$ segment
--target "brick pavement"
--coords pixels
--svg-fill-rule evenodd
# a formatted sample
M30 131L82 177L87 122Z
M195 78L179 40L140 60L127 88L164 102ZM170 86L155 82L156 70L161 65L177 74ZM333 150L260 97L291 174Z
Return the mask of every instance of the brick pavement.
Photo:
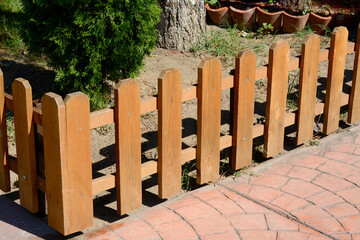
M347 131L333 135L321 140L320 146L301 148L285 155L268 161L244 172L236 179L229 177L214 184L206 186L114 223L110 224L105 227L74 238L79 240L86 239L229 239L305 239L309 240L322 239L360 239L360 127L354 127Z

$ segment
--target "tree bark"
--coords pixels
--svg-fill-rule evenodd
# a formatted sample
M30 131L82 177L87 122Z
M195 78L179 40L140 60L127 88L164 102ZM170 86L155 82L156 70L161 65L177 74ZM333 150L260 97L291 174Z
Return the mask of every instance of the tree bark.
M158 46L163 48L170 49L184 50L187 51L198 41L206 29L206 19L205 0L159 0L159 3L162 9L161 20L157 27L159 31L159 37Z

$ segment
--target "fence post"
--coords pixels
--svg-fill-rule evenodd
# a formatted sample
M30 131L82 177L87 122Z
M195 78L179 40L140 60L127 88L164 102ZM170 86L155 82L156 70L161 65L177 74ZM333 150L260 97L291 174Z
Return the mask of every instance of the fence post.
M266 113L266 118L264 132L264 151L263 153L264 157L271 157L283 151L284 137L285 119L288 83L288 70L289 52L290 48L288 43L283 40L271 45L269 55L268 78L267 94Z
M6 116L4 88L4 78L2 70L0 68L0 126L1 130L0 137L1 142L0 145L0 188L2 191L7 192L11 190L10 181L10 174L8 158L8 150L7 135Z
M18 170L19 186L20 204L31 212L35 213L39 211L38 204L37 170L35 147L34 127L33 116L32 88L27 80L19 78L12 83L12 88L14 107L15 134L16 140L17 162Z
M320 46L320 39L318 35L312 34L305 38L302 44L302 48L300 69L299 86L299 104L297 118L297 145L301 144L312 139L313 135L316 98L317 87L318 71L319 58Z
M359 23L358 29L356 47L355 61L354 65L353 74L352 85L349 103L349 108L348 123L351 124L356 123L354 122L360 121L360 107L359 109L360 103L360 25Z
M159 197L164 198L168 197L180 191L181 189L181 169L182 163L181 159L182 137L182 117L181 100L182 96L181 73L176 69L162 70L158 82L158 89L159 93L158 96L159 142L158 172L159 186Z
M65 235L79 231L93 225L92 204L91 156L90 147L90 125L89 102L86 96L80 93L76 93L68 95L65 104L61 97L53 93L47 93L42 98L43 128L46 191L48 207L48 225Z
M324 134L328 135L329 134L337 130L339 126L339 120L342 90L343 86L345 65L346 59L346 55L348 36L348 30L344 27L336 27L332 33L331 38L331 43L329 55L329 64L327 80L326 87L326 92L324 112Z
M234 96L233 129L231 166L235 171L252 163L253 129L254 108L255 94L255 83L256 61L256 56L254 52L249 50L239 52L236 58L234 84Z
M207 182L216 180L219 176L220 160L220 136L221 114L221 100L222 68L220 60L216 58L202 60L198 68L198 104L197 137L197 146L196 150L197 164L196 163L197 171L197 184L203 184Z
M134 80L123 80L114 88L115 106L114 112L115 124L115 136L116 158L116 179L117 203L117 210L120 215L127 213L142 206L142 193L141 170L141 140L140 105L140 89L138 83Z

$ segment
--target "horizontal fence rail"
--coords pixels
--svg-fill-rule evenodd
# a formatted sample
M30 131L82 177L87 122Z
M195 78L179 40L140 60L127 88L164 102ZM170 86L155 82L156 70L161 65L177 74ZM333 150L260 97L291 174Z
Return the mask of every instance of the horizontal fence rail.
M6 192L10 191L10 170L18 174L20 193L20 205L32 212L41 211L44 205L42 194L46 193L48 224L62 234L66 235L89 228L93 222L93 195L116 187L117 209L119 214L125 214L142 206L142 178L158 173L159 198L167 198L181 190L181 165L196 158L197 183L201 184L216 180L219 176L220 158L220 150L231 147L231 166L235 171L247 166L252 162L253 146L253 138L264 136L264 157L272 157L283 151L286 126L297 125L297 145L313 139L314 116L324 114L324 133L329 134L337 130L339 126L340 107L349 105L348 123L360 121L360 91L359 87L360 69L360 30L357 39L357 44L347 42L348 34L346 27L338 27L332 32L330 49L320 50L320 41L318 35L309 35L303 40L301 56L289 57L289 44L284 40L274 43L270 48L268 66L256 67L256 54L250 50L241 51L236 58L234 76L221 77L222 68L219 60L215 58L203 60L198 67L198 85L181 89L181 73L175 69L167 69L162 72L158 80L159 95L141 100L139 85L135 80L125 80L116 85L114 89L115 104L113 109L106 109L90 113L88 97L81 93L68 94L64 100L54 93L46 93L41 100L41 104L33 103L30 83L23 79L16 79L12 85L13 96L4 92L3 74L0 69L0 116L1 138L0 189ZM116 174L102 176L92 180L90 130L111 123L115 123L115 144ZM159 159L141 163L141 115L158 109L158 151ZM197 146L182 149L182 102L197 98ZM254 124L255 81L268 78L265 124ZM221 114L221 92L226 89L232 89L233 94L232 109L232 126L230 135L220 136ZM298 111L286 112L288 72L300 68ZM319 62L329 61L325 102L316 102L318 71ZM6 118L6 108L14 112L17 157L8 154L8 148ZM342 85L344 81L345 61L346 54L355 52L351 95L342 92ZM39 153L43 147L43 158Z

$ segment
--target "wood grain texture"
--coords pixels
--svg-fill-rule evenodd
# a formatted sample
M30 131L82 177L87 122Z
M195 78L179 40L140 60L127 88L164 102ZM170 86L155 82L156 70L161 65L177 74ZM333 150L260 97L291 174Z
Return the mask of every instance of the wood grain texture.
M301 144L312 139L313 135L314 123L316 100L317 85L318 73L318 69L320 46L320 39L318 35L313 34L306 37L303 42L302 47L301 62L299 82L299 99L297 119L297 145Z
M249 50L240 52L236 58L235 69L234 96L234 102L232 142L232 150L231 165L232 169L237 170L246 166L252 163L253 141L253 125L254 113L255 91L256 56L254 52Z
M357 37L356 49L354 66L353 73L352 85L349 103L349 108L348 123L351 124L360 121L360 68L360 25L359 23Z
M0 68L0 126L1 130L0 139L1 143L0 144L0 189L4 192L8 192L11 190L10 185L10 169L8 155L7 129L6 122L6 109L5 107L6 105L4 87L4 78L2 70Z
M12 87L14 110L15 134L16 140L17 162L18 167L19 187L20 205L33 213L38 212L39 208L38 203L37 170L34 128L33 114L32 90L29 81L19 78L12 83Z
M283 151L285 122L286 104L287 97L288 77L289 45L286 41L282 40L271 45L269 55L268 80L267 92L266 115L264 134L264 150L263 155L268 158L273 156Z
M216 58L209 59L206 59L201 62L198 69L198 114L197 121L197 164L196 162L197 170L197 184L203 184L210 181L214 181L219 177L220 157L220 136L221 114L221 80L222 66L220 61Z
M66 226L67 225L66 220L68 217L67 213L66 192L63 191L69 188L67 180L68 176L66 170L68 166L67 152L66 121L66 112L65 105L62 98L58 95L53 93L46 93L42 98L43 128L44 150L45 171L46 179L46 192L48 211L48 225L64 235L70 234Z
M344 74L346 58L346 54L348 35L348 30L344 27L336 27L332 33L331 38L331 43L329 57L329 64L327 80L326 85L326 92L324 112L324 123L323 132L327 135L335 131L339 128L340 106L341 97L344 78Z
M181 191L181 169L182 163L181 159L182 137L182 111L181 107L182 94L181 73L176 69L169 69L167 70L163 70L160 75L158 81L158 140L159 144L158 153L158 172L159 198L166 198L180 191Z
M68 215L65 226L68 233L72 233L78 231L91 227L93 224L93 209L92 186L92 173L91 150L90 127L90 106L88 97L84 94L80 92L76 92L67 95L64 101L66 109L66 124L67 162L67 169L63 169L67 174L67 179L63 179L67 182L67 189L64 189L64 199L67 205L66 208Z
M134 80L123 80L114 88L115 104L114 114L115 118L115 136L116 158L116 178L117 200L118 214L125 214L142 206L141 164L141 139L140 116L140 91L138 83Z

